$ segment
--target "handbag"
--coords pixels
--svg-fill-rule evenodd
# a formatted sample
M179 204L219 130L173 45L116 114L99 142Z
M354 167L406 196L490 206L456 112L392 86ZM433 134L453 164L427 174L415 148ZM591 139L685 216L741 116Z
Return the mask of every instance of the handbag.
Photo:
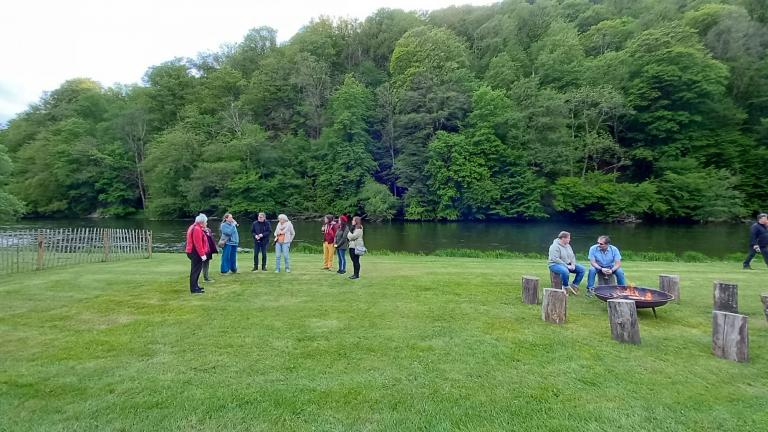
M367 249L366 247L361 245L362 246L355 246L354 251L356 255L360 256L364 255L367 251Z
M229 241L230 237L231 236L224 235L223 234L218 242L218 246L222 248L226 245L227 241Z

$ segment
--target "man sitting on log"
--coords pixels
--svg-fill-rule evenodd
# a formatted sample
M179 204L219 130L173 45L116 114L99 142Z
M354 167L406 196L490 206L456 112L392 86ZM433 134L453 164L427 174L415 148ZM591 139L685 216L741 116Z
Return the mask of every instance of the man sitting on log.
M606 277L615 274L618 285L625 285L625 276L621 266L621 255L618 248L610 244L610 238L606 235L600 235L597 240L597 244L590 247L588 255L591 264L588 275L587 288L587 295L591 295L594 290L595 284L595 279L598 272Z

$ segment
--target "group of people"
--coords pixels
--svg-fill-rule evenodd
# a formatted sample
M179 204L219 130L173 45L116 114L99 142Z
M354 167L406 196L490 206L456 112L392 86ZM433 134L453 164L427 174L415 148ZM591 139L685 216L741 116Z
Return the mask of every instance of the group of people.
M549 248L548 261L549 270L560 276L563 288L575 295L579 294L579 286L586 271L584 267L577 263L575 255L571 246L571 233L562 230ZM618 248L610 244L610 236L602 235L597 238L597 243L589 248L588 257L590 264L587 282L587 296L591 295L594 291L597 276L610 277L614 274L617 285L625 285L625 277L621 262L622 258ZM569 283L570 273L575 275L573 281Z
M217 243L209 226L207 215L201 213L195 218L195 222L187 229L185 251L191 263L189 282L191 294L205 293L204 288L198 284L201 273L205 282L212 282L209 273L210 261L221 247L222 253L220 270L222 275L238 272L237 257L239 243L238 223L230 212L224 215L220 228L221 236ZM337 273L346 274L346 254L348 250L354 271L349 279L360 279L360 256L366 252L363 240L363 230L362 219L358 216L353 217L351 224L347 215L341 215L337 220L331 215L326 215L322 227L324 256L322 269L331 270L334 253L338 256L339 267ZM287 273L291 273L290 246L296 234L293 225L286 215L280 214L274 231L265 213L260 212L251 227L251 234L254 241L253 272L259 271L260 262L262 271L267 271L267 249L272 237L275 250L275 272L280 273L283 262Z

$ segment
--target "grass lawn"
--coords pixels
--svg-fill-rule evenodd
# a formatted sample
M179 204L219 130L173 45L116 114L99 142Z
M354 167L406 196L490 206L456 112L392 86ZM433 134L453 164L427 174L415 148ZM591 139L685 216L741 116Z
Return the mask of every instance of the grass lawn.
M93 264L7 276L0 284L0 431L151 431L244 430L489 431L651 430L656 431L768 431L768 328L758 295L768 291L768 269L755 261L756 272L741 271L738 263L701 264L625 262L628 280L642 286L658 286L658 273L680 274L682 302L658 308L658 320L647 310L640 310L641 346L622 345L611 340L605 302L581 296L569 299L567 324L560 326L542 322L539 307L520 303L521 274L549 278L542 261L398 256L364 256L360 281L320 270L321 256L294 254L293 273L249 272L215 278L204 295L190 296L187 286L188 260L184 255L157 254L150 260ZM711 355L712 282L716 279L739 283L740 312L749 315L750 362L742 365ZM251 255L239 255L242 268L248 270Z

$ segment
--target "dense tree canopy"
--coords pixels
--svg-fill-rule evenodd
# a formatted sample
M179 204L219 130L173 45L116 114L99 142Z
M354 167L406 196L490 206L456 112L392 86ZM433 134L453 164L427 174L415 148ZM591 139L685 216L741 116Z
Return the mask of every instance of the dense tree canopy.
M486 7L453 7L428 13L381 9L361 22L319 16L286 43L278 43L276 31L268 27L252 28L241 42L192 59L177 58L149 68L141 85L105 87L87 78L70 79L0 129L0 217L84 215L123 216L142 211L155 218L184 217L199 211L312 215L353 211L371 218L444 219L542 219L558 212L606 222L646 219L710 221L739 219L762 209L768 198L763 179L768 158L768 6L763 0L508 0Z

